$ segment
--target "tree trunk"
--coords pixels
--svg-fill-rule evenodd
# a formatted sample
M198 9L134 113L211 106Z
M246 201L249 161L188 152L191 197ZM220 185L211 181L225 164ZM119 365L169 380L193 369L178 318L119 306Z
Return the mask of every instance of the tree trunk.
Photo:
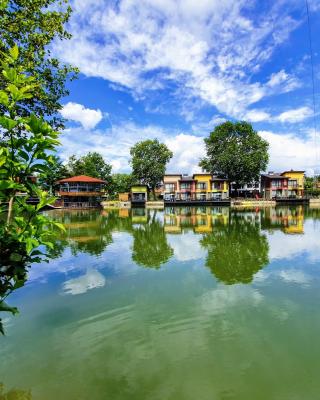
M7 224L8 225L9 225L11 221L13 208L13 204L15 196L14 195L10 197L8 207Z

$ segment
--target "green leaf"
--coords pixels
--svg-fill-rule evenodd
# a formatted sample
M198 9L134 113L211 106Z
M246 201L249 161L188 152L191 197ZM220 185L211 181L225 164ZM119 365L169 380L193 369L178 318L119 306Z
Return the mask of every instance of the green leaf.
M1 117L0 115L0 126L7 130L11 130L16 126L17 126L18 123L19 122L12 119L2 115Z
M0 103L6 106L8 106L9 102L9 98L7 94L3 91L0 91Z
M18 183L12 181L0 180L0 190L13 189L20 190L24 190L24 186Z
M17 59L19 55L19 50L17 45L14 45L10 50L9 48L9 52L14 61L17 60Z

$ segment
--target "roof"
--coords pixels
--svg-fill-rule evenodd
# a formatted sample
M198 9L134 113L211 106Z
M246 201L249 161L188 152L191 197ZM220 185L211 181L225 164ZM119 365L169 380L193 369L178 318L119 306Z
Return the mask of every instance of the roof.
M305 171L297 170L290 170L282 172L281 176L282 175L283 175L287 173L305 173Z
M62 179L56 182L57 183L68 183L76 182L95 183L101 183L105 184L106 182L103 180L84 175L78 175L80 176L76 176L69 178Z
M193 181L194 180L192 176L181 176L183 177L179 180L182 181Z
M285 177L278 173L274 173L272 174L261 174L261 177L263 177L271 179L287 179L287 177Z
M214 181L229 181L229 179L224 177L213 175L211 180Z
M169 177L172 176L182 176L182 174L181 173L177 173L175 174L164 174L164 177L169 176Z

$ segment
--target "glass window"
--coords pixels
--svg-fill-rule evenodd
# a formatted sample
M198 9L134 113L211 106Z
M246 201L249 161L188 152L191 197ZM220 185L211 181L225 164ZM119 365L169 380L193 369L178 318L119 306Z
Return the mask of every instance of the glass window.
M201 182L197 184L197 189L199 189L203 190L207 189L207 184L205 182Z
M175 185L172 183L169 183L165 184L165 191L170 192L174 192L175 190Z

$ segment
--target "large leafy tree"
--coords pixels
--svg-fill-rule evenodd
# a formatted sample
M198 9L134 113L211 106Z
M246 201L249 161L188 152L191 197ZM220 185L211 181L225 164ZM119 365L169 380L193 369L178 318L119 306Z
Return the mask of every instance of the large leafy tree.
M252 125L246 122L231 122L229 121L217 126L210 134L209 137L204 139L206 150L206 157L201 160L199 165L205 170L209 172L224 176L238 185L244 184L259 179L260 172L266 170L269 158L268 153L268 142L259 136L257 132L253 129Z
M54 232L57 228L63 228L60 224L49 219L39 212L42 208L51 204L55 199L49 196L47 192L42 192L30 177L41 174L48 171L52 158L52 154L58 144L58 133L41 117L29 112L22 116L19 112L26 99L31 99L41 83L34 77L24 73L18 60L19 54L18 47L15 46L9 50L8 54L2 52L1 73L2 77L0 89L0 103L2 107L0 115L0 259L0 311L3 310L15 312L16 310L6 305L4 301L10 292L23 285L26 278L26 272L31 263L40 261L47 258L46 248L53 248L55 239ZM35 195L38 199L38 205L31 205L28 201ZM0 331L4 332L0 320Z
M77 158L74 154L70 157L67 164L67 168L70 175L86 175L104 180L109 183L111 182L111 174L112 166L105 161L102 155L96 152L90 152L84 156Z
M131 163L133 171L133 177L139 182L148 186L152 191L155 198L155 189L161 182L166 170L166 165L172 157L174 155L165 144L161 143L156 139L152 140L147 140L136 143L130 150L131 157Z
M52 55L50 47L54 40L64 40L70 38L70 34L66 30L64 26L70 18L71 10L67 0L0 0L0 51L5 52L15 44L19 45L20 56L16 63L27 73L32 74L39 84L34 90L32 97L20 99L20 107L18 111L20 115L26 115L31 110L39 116L45 116L47 121L55 129L63 127L63 120L57 112L61 109L60 99L68 94L65 84L67 80L75 78L77 74L77 69L71 66L62 63ZM2 86L4 77L0 76L0 83ZM0 105L0 110L4 110L3 105Z

